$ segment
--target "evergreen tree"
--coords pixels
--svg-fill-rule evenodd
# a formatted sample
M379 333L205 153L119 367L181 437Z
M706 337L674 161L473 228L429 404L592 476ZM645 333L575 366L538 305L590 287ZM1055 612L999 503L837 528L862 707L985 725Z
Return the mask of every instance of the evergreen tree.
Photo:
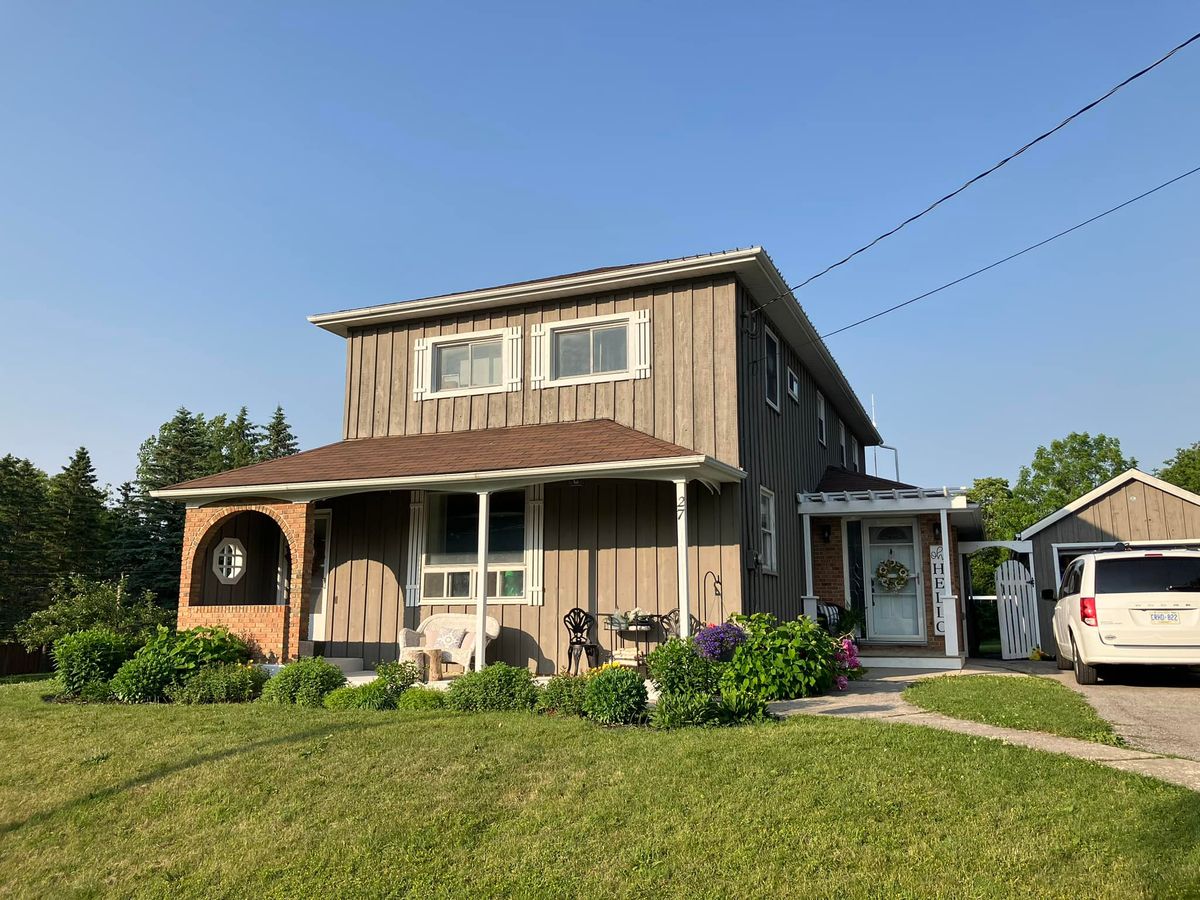
M80 446L62 471L49 480L48 501L48 551L57 576L79 575L98 578L106 562L107 524L106 493L98 487L94 468L87 449Z
M260 460L264 451L264 437L262 428L249 419L247 408L243 405L234 419L227 424L221 437L223 461L223 469L237 468L251 464Z
M0 640L12 639L14 626L25 619L30 613L48 603L49 588L54 576L47 545L48 531L48 498L49 478L28 460L7 455L0 459Z
M263 459L276 459L295 454L299 449L298 442L287 421L281 404L276 409L266 429L265 447L262 455Z
M144 568L147 559L151 558L152 536L143 516L142 497L133 482L124 482L118 489L115 504L109 509L108 536L108 559L107 570L109 577L116 579L126 578L130 593L140 594L149 589Z

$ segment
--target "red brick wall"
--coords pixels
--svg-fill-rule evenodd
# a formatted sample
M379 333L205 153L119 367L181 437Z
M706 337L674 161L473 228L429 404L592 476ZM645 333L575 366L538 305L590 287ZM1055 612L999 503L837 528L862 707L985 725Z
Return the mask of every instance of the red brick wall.
M307 573L311 570L314 521L312 503L251 502L189 508L186 512L182 551L178 627L185 628L201 625L222 625L256 643L264 657L274 654L281 661L295 658L301 640L305 639L310 601L307 590ZM285 605L207 606L201 602L203 584L202 567L205 563L208 548L222 524L232 516L245 511L259 512L274 520L287 540L291 553L290 603Z
M838 518L814 518L811 523L813 554L813 575L814 593L821 602L845 606L845 581L842 520ZM826 527L830 533L830 541L826 543L823 536Z

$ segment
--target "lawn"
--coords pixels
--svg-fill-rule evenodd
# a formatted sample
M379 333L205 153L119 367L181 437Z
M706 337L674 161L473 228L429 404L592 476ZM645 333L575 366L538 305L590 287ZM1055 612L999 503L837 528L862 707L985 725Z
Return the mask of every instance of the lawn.
M7 896L564 896L997 896L1031 892L1046 896L1181 896L1195 889L1200 868L1200 796L1180 788L1069 759L962 735L906 726L802 716L781 724L719 730L610 729L524 714L369 713L262 707L85 706L42 703L43 684L0 686L0 895Z
M903 697L917 706L952 717L1023 730L1038 731L1109 744L1121 744L1111 725L1100 717L1081 695L1056 681L1041 677L996 675L963 675L922 679L905 690Z

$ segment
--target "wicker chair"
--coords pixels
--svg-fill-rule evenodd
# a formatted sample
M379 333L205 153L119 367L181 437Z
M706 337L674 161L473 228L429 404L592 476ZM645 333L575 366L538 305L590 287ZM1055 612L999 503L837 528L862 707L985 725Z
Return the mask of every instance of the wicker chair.
M426 637L431 631L446 629L464 629L467 633L459 647L454 649L441 649L441 661L453 663L468 668L475 651L476 642L475 638L476 618L475 614L461 614L441 613L429 616L420 622L416 630L405 628L400 631L399 644L401 650L410 647L421 647L427 649ZM499 622L491 617L486 617L485 653L487 643L498 638L500 630Z

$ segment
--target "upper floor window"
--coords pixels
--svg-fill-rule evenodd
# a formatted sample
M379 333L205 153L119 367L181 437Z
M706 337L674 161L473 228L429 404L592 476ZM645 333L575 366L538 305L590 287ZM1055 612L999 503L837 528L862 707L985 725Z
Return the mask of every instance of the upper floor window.
M850 438L851 458L851 466L853 470L857 472L860 468L859 461L859 446L857 437L852 434Z
M787 388L789 397L795 402L799 403L800 383L799 377L795 371L789 367L787 370Z
M650 342L649 309L556 322L534 324L530 332L534 342L532 384L535 388L584 383L595 383L649 377L650 371Z
M765 487L760 486L759 503L761 544L760 555L760 560L763 571L769 574L775 573L777 569L776 523L775 496L774 492Z
M847 437L845 423L839 421L839 450L842 467L848 467L847 444Z
M415 400L519 390L521 386L521 328L515 327L461 334L449 334L420 339L416 342L414 356L413 392Z
M779 409L780 379L780 347L778 337L768 329L764 328L765 349L764 356L764 362L765 394L767 403L778 412Z
M817 390L816 397L817 425L817 435L819 443L823 446L827 444L826 412L826 402L822 393Z

